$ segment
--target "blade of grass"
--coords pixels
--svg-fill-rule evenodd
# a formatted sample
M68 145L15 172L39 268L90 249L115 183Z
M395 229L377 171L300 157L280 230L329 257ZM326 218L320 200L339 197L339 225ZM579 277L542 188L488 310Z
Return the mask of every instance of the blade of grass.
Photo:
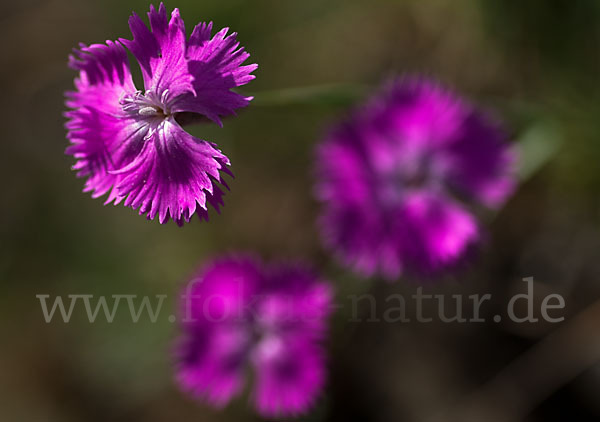
M363 97L368 90L368 86L364 85L336 84L327 84L312 86L291 88L265 91L254 94L253 106L261 106L265 107L278 106L312 105L327 106L337 105L340 106L347 106L352 104Z

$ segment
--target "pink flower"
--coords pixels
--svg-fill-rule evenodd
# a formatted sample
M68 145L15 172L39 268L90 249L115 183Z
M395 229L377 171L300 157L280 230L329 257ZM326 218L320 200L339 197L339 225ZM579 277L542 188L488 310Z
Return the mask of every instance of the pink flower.
M249 56L236 40L236 33L226 36L227 28L211 37L212 24L200 24L195 27L190 38L186 39L184 24L176 8L168 20L165 6L161 3L157 11L152 5L148 14L151 31L134 12L129 21L134 40L108 41L104 44L80 45L69 59L69 66L80 72L75 81L75 91L66 93L68 108L67 137L71 143L65 152L76 158L75 168L79 177L87 177L84 191L91 191L94 198L108 193L107 203L123 202L153 220L157 215L161 224L171 219L181 223L189 220L195 212L207 219L207 203L219 210L223 193L217 182L225 186L221 173L231 174L227 167L230 161L213 143L196 138L185 131L177 120L182 113L196 113L221 124L220 117L235 114L235 110L246 106L252 98L235 93L230 89L246 84L255 77L251 74L257 65L241 65ZM142 70L144 85L142 91L134 85L124 45L133 53Z
M479 206L499 208L513 190L516 182L511 168L515 157L509 146L505 132L492 120L438 84L422 78L406 78L394 81L346 121L336 126L317 148L316 195L323 204L319 225L325 243L345 264L365 276L381 275L388 279L396 279L406 271L421 274L436 273L453 267L466 256L467 252L480 238L479 222L471 210Z
M324 385L326 369L322 343L327 332L327 318L330 312L332 295L330 286L304 267L284 264L264 266L255 259L247 256L221 258L206 265L197 278L192 280L182 296L181 308L183 336L177 341L177 381L181 388L199 399L219 407L225 406L234 397L240 394L245 383L245 368L249 364L254 368L255 382L251 399L259 413L267 417L295 415L306 411L316 400Z

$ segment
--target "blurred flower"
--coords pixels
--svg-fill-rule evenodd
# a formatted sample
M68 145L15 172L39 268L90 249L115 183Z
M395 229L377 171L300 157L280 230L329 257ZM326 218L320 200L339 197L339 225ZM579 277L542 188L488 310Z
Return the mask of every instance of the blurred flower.
M321 345L327 333L327 318L330 312L332 296L330 285L300 265L277 265L265 267L251 257L239 256L218 259L208 264L197 278L192 280L182 296L181 308L183 336L177 343L177 381L181 388L196 397L218 407L224 406L243 389L246 364L250 363L254 367L255 381L251 399L260 414L267 417L296 415L305 411L314 403L324 384L326 371L324 353Z
M82 45L69 57L69 66L81 72L75 80L76 91L67 93L66 105L74 110L66 112L68 136L71 144L65 152L77 158L74 167L80 177L88 177L83 191L91 191L94 198L109 193L106 203L122 201L151 219L158 215L161 224L171 218L180 223L189 220L195 212L207 220L207 202L219 211L223 194L216 182L224 184L220 171L231 174L227 168L229 160L214 144L194 137L183 130L177 120L179 113L197 113L221 124L220 117L235 114L236 109L246 106L252 98L232 92L233 88L247 83L255 77L251 73L257 65L241 65L249 56L236 40L236 33L226 36L227 27L211 38L212 24L197 24L187 42L183 20L175 8L169 21L163 3L157 10L151 5L149 15L151 32L135 12L128 20L134 40L108 41L104 44ZM138 90L133 82L124 45L133 53L142 70L145 91Z
M426 275L446 270L460 262L470 248L481 236L475 216L468 211L466 202L498 208L513 190L515 182L511 171L514 155L506 142L505 132L489 118L434 82L421 78L405 78L394 81L365 106L355 112L348 120L335 128L317 148L316 196L324 204L319 223L325 244L335 251L344 263L363 275L381 274L388 279L395 279L405 271Z

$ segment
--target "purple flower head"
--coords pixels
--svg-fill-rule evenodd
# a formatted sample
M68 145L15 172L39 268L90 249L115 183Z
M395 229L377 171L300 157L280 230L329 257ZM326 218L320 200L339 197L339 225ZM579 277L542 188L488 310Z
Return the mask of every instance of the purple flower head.
M319 223L325 244L337 254L344 263L365 276L379 274L388 279L395 279L405 272L427 275L449 269L463 259L468 251L481 237L476 218L467 207L481 204L490 208L498 208L512 191L515 183L512 171L514 155L507 142L505 132L489 118L435 82L420 78L402 78L394 81L365 106L353 113L350 119L334 128L317 149L316 196L324 204Z
M327 331L327 318L331 309L332 292L329 285L301 265L282 264L265 266L255 259L247 256L221 258L208 264L189 284L182 295L181 312L183 334L177 344L177 381L181 388L198 398L219 407L225 406L233 397L240 394L244 386L244 373L248 364L254 368L255 381L251 399L260 414L267 417L290 416L304 412L314 403L324 384L326 371L323 344Z
M223 193L217 182L226 186L220 172L230 174L228 158L212 143L194 137L183 130L176 117L184 113L199 114L221 125L221 117L235 114L235 110L246 106L252 98L235 93L231 89L251 82L256 65L241 65L249 56L236 40L236 34L227 35L227 27L211 37L212 23L197 25L187 40L184 24L176 8L168 19L165 6L161 3L157 11L152 5L148 14L151 31L135 13L128 20L134 40L108 41L104 44L80 45L69 58L69 66L80 72L75 81L75 91L66 93L67 117L68 138L71 144L65 152L77 159L74 167L79 177L87 177L84 190L92 192L92 198L108 194L107 203L123 202L151 219L158 215L160 223L173 219L179 223L189 220L196 211L207 220L207 202L219 211ZM124 45L134 55L142 71L144 87L140 89L134 85Z

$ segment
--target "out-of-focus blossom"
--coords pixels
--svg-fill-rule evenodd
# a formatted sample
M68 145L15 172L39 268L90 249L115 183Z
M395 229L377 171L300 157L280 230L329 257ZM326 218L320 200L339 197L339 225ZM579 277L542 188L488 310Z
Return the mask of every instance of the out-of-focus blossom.
M80 45L69 58L69 66L80 71L75 81L75 91L66 93L66 105L73 110L67 112L67 137L71 143L66 152L77 159L74 167L79 177L88 177L83 191L91 191L94 198L108 193L107 203L123 202L151 219L158 215L161 224L171 218L180 223L188 221L195 212L207 219L207 203L219 210L223 193L217 182L224 184L220 172L228 173L229 160L214 144L194 137L183 130L177 120L180 113L196 113L221 124L220 117L235 114L236 109L246 106L251 99L230 90L254 79L251 73L257 65L241 65L249 56L236 40L236 34L227 35L227 27L211 37L212 24L198 24L186 40L185 25L176 8L168 20L165 6L161 3L157 11L152 5L148 14L151 31L135 12L128 20L134 40L108 41L104 44ZM133 83L125 46L132 52L142 71L144 87L141 91Z
M333 250L345 264L364 276L381 275L388 279L395 279L405 271L429 276L457 265L480 238L480 226L470 209L480 205L497 209L514 189L515 181L513 171L514 154L507 143L507 136L497 123L437 83L423 78L403 78L394 81L364 106L354 112L348 120L336 126L317 148L316 195L323 204L319 225L326 246Z
M316 400L324 385L326 372L323 344L327 331L327 320L331 307L332 293L329 284L301 265L280 264L268 266L249 256L238 256L218 259L206 265L197 277L190 282L183 294L180 310L183 334L176 344L177 381L181 388L197 398L218 407L224 406L234 397L242 392L245 382L245 371L249 363L254 369L254 382L251 399L258 412L266 417L293 416L306 411Z

